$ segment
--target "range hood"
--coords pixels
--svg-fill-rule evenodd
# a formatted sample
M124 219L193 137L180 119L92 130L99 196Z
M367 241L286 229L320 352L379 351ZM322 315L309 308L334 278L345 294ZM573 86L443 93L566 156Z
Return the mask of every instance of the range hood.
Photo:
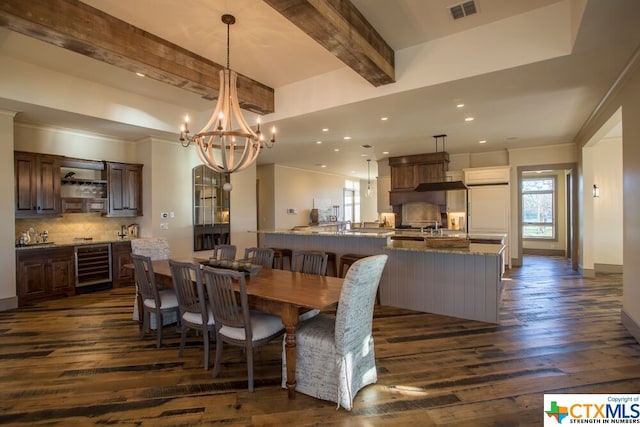
M413 190L417 192L438 191L461 190L468 189L462 181L440 181L438 182L427 182L418 184Z

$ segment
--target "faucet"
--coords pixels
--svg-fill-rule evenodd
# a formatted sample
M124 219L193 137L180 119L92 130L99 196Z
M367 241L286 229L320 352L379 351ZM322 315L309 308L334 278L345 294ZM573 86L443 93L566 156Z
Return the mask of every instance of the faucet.
M126 225L121 225L121 230L117 235L122 239L127 236L127 232Z

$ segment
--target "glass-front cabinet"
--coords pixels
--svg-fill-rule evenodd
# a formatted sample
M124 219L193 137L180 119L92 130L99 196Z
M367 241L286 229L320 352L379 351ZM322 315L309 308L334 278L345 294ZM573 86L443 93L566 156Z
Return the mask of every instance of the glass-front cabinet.
M223 190L224 184L230 181L228 176L214 171L203 165L192 168L193 186L193 213L194 235L194 251L199 251L211 249L218 244L230 244L230 228L229 224L230 212L230 192Z

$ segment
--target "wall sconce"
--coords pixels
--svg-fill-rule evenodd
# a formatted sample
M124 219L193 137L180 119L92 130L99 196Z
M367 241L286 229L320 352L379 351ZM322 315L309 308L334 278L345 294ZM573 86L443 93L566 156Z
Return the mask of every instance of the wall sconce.
M600 193L600 189L595 184L593 185L592 194L594 198L599 197Z

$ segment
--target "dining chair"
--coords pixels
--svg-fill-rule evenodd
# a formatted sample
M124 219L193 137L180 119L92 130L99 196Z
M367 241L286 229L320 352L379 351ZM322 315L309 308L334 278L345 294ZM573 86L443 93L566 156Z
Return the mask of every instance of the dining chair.
M213 251L212 258L219 260L228 260L232 261L235 260L236 256L237 249L235 245L222 244L220 245L215 245Z
M144 338L147 331L150 327L150 322L151 314L155 314L157 320L159 319L157 330L157 348L161 348L162 336L163 315L166 313L175 313L178 324L180 323L179 308L177 297L174 289L164 289L160 290L157 286L151 258L147 256L132 254L131 256L134 266L135 277L142 300L142 307L143 325L140 334L140 338Z
M291 271L320 275L326 275L328 256L325 252L318 251L294 250L292 254L291 267Z
M273 249L269 248L264 248L253 247L245 249L243 261L247 262L251 262L253 264L260 265L265 268L272 268L275 253Z
M340 295L338 307L335 315L323 313L299 325L296 329L296 391L321 399L335 402L346 409L351 411L354 397L360 389L377 381L372 325L373 311L376 293L388 256L383 254L364 258L355 262L347 272ZM282 387L286 388L287 375L285 351L285 343L283 339Z
M213 314L206 301L202 279L201 267L188 262L181 262L173 260L169 260L170 269L173 283L175 289L180 310L181 330L181 339L178 357L182 357L185 345L188 330L191 329L202 332L204 347L204 368L208 371L210 358L210 337L215 335L214 326L214 319ZM195 278L195 287L193 282Z
M280 317L249 309L245 278L244 274L236 271L203 267L203 274L208 300L214 314L216 338L216 354L213 375L214 379L219 373L224 342L244 348L247 360L248 378L248 391L254 391L254 374L253 363L254 349L267 343L284 333L284 328ZM238 283L239 291L237 295L234 289L234 282Z
M164 237L149 237L145 238L140 238L132 239L131 242L132 254L147 256L153 261L158 260L170 259L171 255L168 239ZM139 292L137 282L136 284L136 294L132 318L134 320L139 320L138 305L137 301L138 301ZM163 326L177 322L177 319L173 313L168 313L163 319ZM155 314L151 316L150 325L150 329L157 329Z

